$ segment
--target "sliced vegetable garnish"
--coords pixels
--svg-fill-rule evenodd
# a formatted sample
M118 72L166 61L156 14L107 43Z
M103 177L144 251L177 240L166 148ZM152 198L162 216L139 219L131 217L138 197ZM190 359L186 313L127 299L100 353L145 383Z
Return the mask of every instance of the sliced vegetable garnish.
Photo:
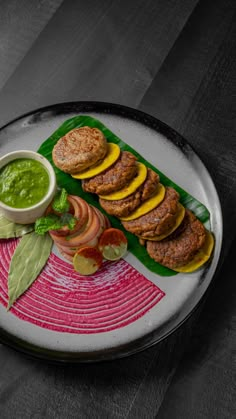
M46 215L37 219L35 223L35 232L40 235L42 235L49 231L61 230L63 227L67 227L68 230L73 230L78 223L78 217L70 212L71 200L68 195L67 191L63 188L59 191L58 191L51 205L47 208Z
M64 213L66 214L62 214L61 218L61 222L62 226L66 226L70 229L68 230L73 230L76 224L76 219L73 215L69 213Z
M73 258L73 264L74 268L79 274L84 275L91 275L95 273L102 265L103 259L103 257L100 251L94 247L87 246L80 249L76 252Z
M108 218L95 207L86 203L87 202L78 196L74 196L68 195L68 200L71 205L71 209L72 213L63 214L60 219L62 220L71 216L71 221L77 220L71 231L68 228L69 224L68 220L65 220L65 227L54 230L50 229L49 233L62 256L71 262L73 262L73 257L80 248L91 247L96 247L101 234L104 230L110 226Z
M9 220L2 215L0 213L0 239L7 239L9 238L20 237L34 230L34 225L32 224L27 224L27 225L15 223Z
M12 305L31 285L45 265L50 255L52 244L52 240L49 235L40 236L34 232L31 232L21 238L19 243L16 248L11 261L8 277L8 311Z
M125 235L121 230L114 228L109 228L104 231L100 237L98 247L102 254L105 259L115 261L113 260L117 260L121 258L125 255L127 251L128 243L127 239Z
M135 192L140 185L142 185L146 178L147 174L147 167L142 163L137 162L138 169L137 176L132 179L128 185L118 191L115 192L110 194L104 195L100 195L99 197L103 199L110 200L119 200L124 198L130 195Z
M54 230L58 230L65 226L72 230L75 226L76 222L75 216L74 218L73 215L69 213L66 213L61 216L59 216L55 214L49 214L36 220L35 225L35 231L38 235L42 235L49 231Z
M72 175L73 178L78 179L87 179L91 177L95 176L107 169L114 163L115 163L118 158L120 154L120 149L118 145L112 143L108 143L108 150L107 154L103 160L103 161L80 173Z

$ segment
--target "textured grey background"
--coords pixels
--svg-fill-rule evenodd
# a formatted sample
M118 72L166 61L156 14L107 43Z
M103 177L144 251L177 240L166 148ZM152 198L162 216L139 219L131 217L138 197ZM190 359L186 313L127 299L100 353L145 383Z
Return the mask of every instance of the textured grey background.
M127 359L96 365L58 366L30 359L10 348L0 344L0 415L2 419L29 418L104 418L210 419L235 418L235 287L236 165L235 123L236 71L235 0L140 0L122 1L28 0L0 0L0 125L32 109L60 102L78 100L96 100L114 102L138 108L155 116L180 132L193 146L208 168L216 185L222 205L224 221L224 243L220 266L212 288L205 303L186 324L162 343Z

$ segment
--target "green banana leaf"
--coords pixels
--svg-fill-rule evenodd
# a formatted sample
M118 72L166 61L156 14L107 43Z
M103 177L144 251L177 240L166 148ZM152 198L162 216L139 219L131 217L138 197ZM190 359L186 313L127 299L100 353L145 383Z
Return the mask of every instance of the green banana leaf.
M50 161L54 168L56 175L58 186L66 189L69 194L79 195L91 204L97 207L104 213L103 209L100 207L97 196L93 194L85 193L82 189L80 181L72 178L71 176L59 170L54 164L52 158L52 151L54 146L61 137L71 130L77 128L84 126L95 127L101 130L105 136L108 142L116 143L122 151L131 151L138 159L138 160L159 174L161 183L166 186L172 186L180 195L180 202L187 208L194 212L197 217L204 223L208 221L210 217L208 209L200 202L175 183L146 160L131 147L119 138L100 121L90 116L78 115L67 120L39 147L38 151ZM126 231L118 219L112 216L108 216L113 227L119 228L124 231L128 240L128 249L133 254L151 271L162 276L169 276L176 275L176 272L159 264L150 258L144 246L140 246L138 238L134 235Z

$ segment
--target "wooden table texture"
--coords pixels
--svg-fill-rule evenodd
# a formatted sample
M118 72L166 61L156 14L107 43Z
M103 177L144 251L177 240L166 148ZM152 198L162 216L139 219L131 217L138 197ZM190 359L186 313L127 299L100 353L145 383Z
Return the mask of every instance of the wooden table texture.
M61 419L67 418L102 419L231 419L235 418L235 340L236 290L235 271L236 219L236 142L235 134L236 96L236 3L232 0L112 0L78 0L0 0L0 126L29 111L52 104L70 101L99 101L117 103L144 111L158 118L182 134L197 152L207 167L217 188L222 207L224 226L223 248L218 269L206 300L184 325L161 343L128 358L99 364L57 365L30 358L15 350L0 344L0 419L30 418Z

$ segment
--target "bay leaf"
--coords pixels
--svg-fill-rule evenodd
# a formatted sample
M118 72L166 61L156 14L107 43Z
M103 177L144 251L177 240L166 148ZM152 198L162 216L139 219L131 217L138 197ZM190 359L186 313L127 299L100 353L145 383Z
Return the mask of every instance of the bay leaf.
M42 236L38 235L34 232L31 232L21 238L19 243L16 248L11 261L8 277L8 305L7 310L9 310L13 303L30 287L45 265L49 257L53 242L48 233Z
M21 224L15 223L11 221L6 218L1 214L0 215L0 239L4 239L21 237L22 236L34 230L34 225L32 224Z

